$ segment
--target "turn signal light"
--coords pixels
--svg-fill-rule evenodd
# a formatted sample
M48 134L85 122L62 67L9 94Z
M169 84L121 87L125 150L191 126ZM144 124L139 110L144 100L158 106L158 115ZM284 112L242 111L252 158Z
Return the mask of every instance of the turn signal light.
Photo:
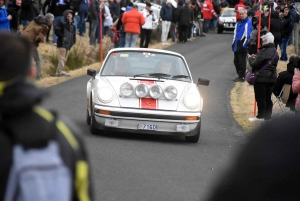
M188 116L187 115L186 120L198 120L198 117L196 116Z
M99 110L99 113L102 114L106 115L110 115L110 111L103 110Z

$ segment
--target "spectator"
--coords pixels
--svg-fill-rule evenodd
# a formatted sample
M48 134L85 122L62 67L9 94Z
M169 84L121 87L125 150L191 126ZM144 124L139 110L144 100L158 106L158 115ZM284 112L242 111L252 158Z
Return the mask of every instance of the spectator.
M244 82L245 80L246 63L247 47L250 36L252 29L252 25L251 21L247 16L247 12L245 9L241 9L240 11L239 9L240 17L240 21L237 22L235 26L233 41L232 45L232 49L234 52L234 63L238 77L237 77L232 81L239 82Z
M210 29L213 31L215 31L217 26L218 17L220 14L220 5L218 1L219 0L214 0L212 1L214 12L215 10L216 15L212 15L212 19L210 23Z
M299 158L300 152L299 146L300 138L299 131L300 129L299 118L291 117L283 117L264 124L260 127L252 132L248 140L231 163L229 168L220 179L217 183L207 201L226 201L230 200L241 201L268 201L272 200L282 201L286 200L295 201L300 199L299 189L300 183L300 162Z
M112 29L113 25L113 21L110 11L109 7L105 5L104 7L105 11L105 12L107 15L105 18L104 22L103 23L104 28L103 33L103 35L106 35L110 37L112 44L113 42L113 37L114 37Z
M300 73L299 68L295 68L294 70L294 74L292 84L292 91L297 94L297 96L295 106L295 114L296 116L300 116Z
M274 44L274 36L269 32L261 37L262 41L262 45L259 52L255 55L248 56L250 66L252 67L252 72L254 73L258 71L263 67L267 65L264 69L260 71L255 82L254 87L255 100L257 101L258 111L257 116L253 118L249 118L249 121L253 122L254 121L260 121L267 120L271 119L273 104L271 99L272 93L276 79L277 74L276 70L278 62L278 54Z
M12 20L12 16L7 14L7 9L4 3L5 3L4 0L0 0L0 31L5 31L9 32L10 30L10 22L8 21Z
M136 42L139 36L140 32L140 27L145 24L145 20L143 16L137 9L134 5L131 10L127 12L125 12L122 18L122 23L126 24L125 25L125 34L126 32L125 39L125 47L134 47L136 46ZM129 6L132 6L132 2L131 3L130 1Z
M119 17L120 15L120 6L116 0L110 0L109 3L109 7L110 13L112 17Z
M182 43L186 43L187 41L190 25L190 23L192 19L193 15L188 6L188 3L184 3L184 6L180 9L179 16L178 24L179 28L179 42Z
M76 42L76 28L73 21L73 17L74 15L72 10L67 10L63 12L64 16L64 21L60 21L58 25L55 28L55 32L58 37L57 43L58 55L58 64L56 72L56 76L58 77L63 76L69 77L70 75L66 73L65 68L65 63L67 59L69 51Z
M22 1L20 0L13 0L8 3L8 6L7 10L9 16L10 14L12 17L11 21L10 22L10 32L12 32L17 33L19 29L19 10L21 6Z
M140 47L143 48L148 48L148 46L151 40L151 36L153 28L153 21L155 21L157 20L157 16L151 10L151 4L147 3L146 2L146 6L142 11L143 16L145 19L145 24L142 26L141 31Z
M277 50L278 46L282 43L281 42L282 35L281 35L283 30L282 29L282 25L279 19L279 13L277 12L272 12L271 17L271 22L270 31L274 36L274 41L275 47Z
M208 33L208 27L212 19L212 15L216 16L216 14L213 8L213 6L211 2L211 0L205 0L202 6L202 11L204 22L203 27L203 31L204 33Z
M175 0L175 1L177 5L177 7L175 7L172 3L172 19L170 27L170 32L172 40L172 42L176 42L176 40L177 36L176 38L177 30L176 26L178 19L178 15L177 17L178 13L177 15L179 9L178 6L178 0Z
M283 15L284 15L282 22L282 37L280 47L281 51L281 55L280 60L283 61L287 61L288 59L286 50L288 43L290 39L290 36L292 32L293 28L293 21L290 15L289 9L287 8L285 8L284 11Z
M52 14L54 15L53 28L53 45L57 46L57 36L55 32L55 30L56 26L61 22L59 21L64 21L64 16L63 14L65 10L70 9L70 1L68 0L52 0L51 2L51 6Z
M289 58L289 62L287 65L287 70L279 73L275 85L273 89L273 92L275 96L279 96L283 87L285 83L286 84L292 85L292 82L295 68L297 68L299 61L299 56L295 55L293 55ZM291 92L288 100L285 106L290 108L290 110L295 111L295 103L297 96L297 94L294 94L291 89Z
M246 10L246 6L244 4L244 0L239 0L239 3L235 5L234 9L235 7L236 17L236 18L237 23L240 19L241 20L239 13L239 10L243 9Z
M195 30L194 21L196 13L196 4L194 0L191 4L191 2L188 2L188 6L190 10L190 12L191 14L187 16L191 17L189 16L193 17L191 18L188 32L188 41L192 41L196 39L194 36L194 28Z
M1 61L0 76L1 89L0 94L0 114L1 118L0 127L0 194L0 200L37 200L66 200L70 201L81 200L83 196L87 200L92 200L91 194L90 171L86 152L79 129L66 118L59 115L55 112L50 112L39 106L47 94L45 90L36 86L31 79L35 77L35 68L31 68L31 58L30 43L22 37L6 33L0 33L0 57ZM25 156L17 158L21 151ZM46 153L52 155L42 158ZM56 152L48 149L55 147ZM26 179L30 173L30 179ZM62 199L62 195L68 196ZM30 170L24 171L26 167ZM22 170L18 172L18 167ZM15 174L20 172L20 176ZM24 198L25 194L29 197ZM23 150L27 150L25 154Z
M162 29L161 40L163 45L168 45L167 40L169 31L171 24L173 14L172 13L172 5L171 0L167 0L166 4L163 5L160 11L160 16L162 20Z
M100 6L102 10L102 22L104 22L106 16L108 15L105 13L104 4L104 0L99 0L101 1L96 0L92 0L91 7L90 5L89 12L89 17L91 21L90 27L90 31L89 35L90 39L90 44L91 46L95 46L96 45L96 33L99 28L99 20ZM102 30L104 27L104 23L102 25ZM97 35L100 35L99 32Z
M221 0L220 7L220 14L222 14L222 12L228 8L229 8L229 5L227 1L225 0Z
M40 42L44 42L44 39L50 26L52 25L54 18L54 17L51 13L47 13L45 17L44 18L41 14L37 17L27 25L21 34L23 36L29 40L31 44L32 50L31 49L31 54L36 64L37 74L36 79L39 80L41 79L42 63L42 61L39 53L37 48L38 48Z
M46 13L51 13L51 1L53 0L46 0L43 5L42 9L43 15L46 15ZM52 26L52 25L50 26L49 27L46 37L46 42L49 43L50 43L49 38L50 33ZM47 6L47 10L46 12L46 8Z
M122 24L122 19L123 15L126 10L125 6L124 8L123 6L121 9L121 15L116 25L116 28L119 40L118 38L118 47L125 47L125 27L123 23Z
M22 0L22 2L19 15L20 16L20 20L22 25L25 26L34 19L33 12L33 1L31 0Z
M252 28L253 26L250 36L249 41L247 46L248 52L250 55L258 53L257 52L257 48L258 40L257 36L258 30L257 31L258 17L256 16L254 16L251 21L252 21Z
M85 19L87 18L88 12L88 0L78 0L79 3L78 8L79 6L78 13L79 17L79 21L78 25L79 33L80 36L84 36L84 35L86 31L86 26Z

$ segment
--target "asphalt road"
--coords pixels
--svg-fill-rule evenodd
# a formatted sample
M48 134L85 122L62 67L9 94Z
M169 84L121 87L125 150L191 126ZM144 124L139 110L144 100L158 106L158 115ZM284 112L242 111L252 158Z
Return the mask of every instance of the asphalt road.
M46 100L44 106L49 109L55 109L74 120L82 130L82 135L86 142L90 157L96 200L113 201L137 201L147 200L160 201L190 201L203 200L209 193L214 182L225 168L230 164L232 156L236 154L236 150L244 143L246 138L242 130L233 118L229 100L230 91L234 85L232 79L236 76L233 64L233 54L231 50L232 32L223 34L209 34L206 38L199 37L193 42L186 44L177 44L167 49L178 52L184 55L189 65L195 83L199 77L210 79L210 87L200 86L200 90L204 100L204 110L202 118L202 127L200 141L196 144L186 143L183 138L179 137L111 133L99 136L90 135L88 126L85 122L86 100L86 84L89 78L88 76L77 78L50 88L52 96Z

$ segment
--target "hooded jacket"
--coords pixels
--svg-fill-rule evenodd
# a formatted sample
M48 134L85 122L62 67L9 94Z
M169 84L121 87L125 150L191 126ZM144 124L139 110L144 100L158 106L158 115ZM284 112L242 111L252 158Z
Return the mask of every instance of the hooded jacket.
M287 65L287 70L279 73L278 77L277 78L276 83L273 89L273 92L275 96L279 96L281 91L284 84L287 84L292 85L293 78L294 74L294 69L298 67L299 57L297 56L291 56ZM289 107L294 111L295 109L295 103L297 96L297 94L293 93L291 88L291 90L290 95L285 107Z
M12 20L10 22L10 31L13 32L17 32L19 23L19 16L18 12L20 8L21 7L16 5L16 0L15 0L8 2L8 6L7 10L8 14L12 16Z
M67 118L60 118L56 115L57 122L64 126L69 132L67 136L63 130L53 124L51 120L54 116L54 114L38 106L47 94L44 90L38 88L29 81L19 81L21 82L13 83L0 91L0 161L0 200L4 200L5 192L8 180L9 173L13 162L13 157L12 148L14 144L21 144L26 149L33 149L44 148L48 143L52 139L56 140L60 148L60 155L65 164L70 170L72 176L71 201L78 201L83 200L79 196L80 194L88 199L91 197L91 185L84 182L90 180L90 173L87 158L82 140L78 134L78 128L73 125ZM87 165L87 169L82 169L81 175L86 175L81 179L77 176L79 171L78 166L78 161ZM71 143L66 136L73 138L78 142L78 149L75 151Z
M190 22L191 22L193 18L193 14L189 7L187 6L183 6L180 10L179 14L178 25L180 26L184 26L188 27L190 26Z
M8 19L7 18L8 15L6 6L4 4L1 8L0 6L0 30L3 31L8 31L9 33L10 29L10 23Z
M122 17L122 23L125 24L125 32L128 33L136 34L140 34L140 27L145 24L145 20L143 16L136 8L133 8L129 11L125 12L123 16Z
M270 31L273 35L274 37L274 41L276 44L280 44L281 43L282 33L283 30L282 25L279 18L279 13L277 12L272 12L271 17L271 22Z
M282 23L282 27L283 31L282 34L282 38L289 38L292 32L294 25L293 20L290 14L290 13L289 11L288 15L283 18Z
M207 0L202 4L202 8L201 8L203 15L203 19L206 20L210 20L212 19L212 15L216 13L215 12L213 8L213 6L211 2L211 0Z
M173 14L173 10L172 7L167 6L167 3L170 3L168 2L164 5L163 5L160 11L160 16L163 21L172 21Z
M252 68L252 72L256 72L260 70L266 63L267 65L268 66L258 73L257 77L256 82L261 82L274 83L276 82L277 72L276 70L279 58L277 51L273 42L268 44L264 45L258 50L261 50L257 53L255 58L249 57L249 63ZM270 64L269 62L272 60ZM274 58L272 61L273 56ZM275 57L274 56L275 53Z
M246 6L244 4L244 0L240 0L238 4L235 5L236 19L237 21L241 19L240 18L238 10L242 9L246 9Z
M247 50L247 46L250 36L252 29L252 24L251 20L247 17L246 19L242 21L238 21L235 26L233 41L232 46L232 50L235 52L246 52Z
M47 32L49 28L47 24L44 16L39 15L25 27L25 28L21 33L21 35L27 38L31 43L33 48L37 48L38 47L40 42L44 41L44 39L47 34Z
M73 19L70 22L67 17L68 13L72 13L72 15L74 18L73 11L71 10L67 10L63 12L64 18L64 20L59 22L57 26L55 28L55 34L56 34L58 38L57 43L57 47L60 48L64 48L68 50L70 50L72 46L76 43L76 28L74 24L73 23Z

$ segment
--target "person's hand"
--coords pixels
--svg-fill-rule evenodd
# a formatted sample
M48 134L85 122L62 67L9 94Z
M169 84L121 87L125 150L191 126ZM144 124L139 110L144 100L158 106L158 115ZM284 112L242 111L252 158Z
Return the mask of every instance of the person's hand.
M8 20L11 20L12 18L11 14L10 16L9 14L7 17Z
M104 14L104 17L107 17L108 15L109 14Z
M295 68L294 71L294 75L300 75L300 73L299 68Z

